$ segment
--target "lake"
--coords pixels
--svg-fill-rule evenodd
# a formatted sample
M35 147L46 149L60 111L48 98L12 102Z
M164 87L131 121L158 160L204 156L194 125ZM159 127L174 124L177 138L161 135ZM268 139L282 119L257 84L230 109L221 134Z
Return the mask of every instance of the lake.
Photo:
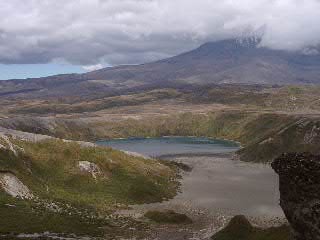
M243 214L254 217L261 217L269 219L275 217L283 218L284 216L279 204L278 176L268 164L249 163L240 161L232 160L232 153L240 148L239 144L230 141L204 138L182 137L165 137L161 138L149 138L145 139L141 138L121 139L106 141L101 141L97 144L111 146L116 149L134 152L149 156L165 156L166 159L184 163L192 167L192 171L184 174L181 183L181 192L169 203L175 206L190 204L197 208L202 208L214 212L222 212L233 215L239 214Z
M186 154L211 154L233 152L239 149L239 144L231 141L221 140L208 138L190 137L163 137L159 138L140 138L118 139L106 141L100 141L96 144L109 146L113 148L126 151L135 152L148 156L153 157L157 157L165 155Z

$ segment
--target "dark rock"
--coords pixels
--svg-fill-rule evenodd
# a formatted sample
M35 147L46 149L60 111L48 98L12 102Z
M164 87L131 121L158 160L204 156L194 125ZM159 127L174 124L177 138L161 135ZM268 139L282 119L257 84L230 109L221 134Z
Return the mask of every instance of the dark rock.
M280 200L280 204L284 212L294 231L294 238L297 240L316 240L320 239L320 156L304 153L299 154L292 153L288 154L284 154L272 162L272 167L279 175L280 191L281 195Z
M215 234L211 239L214 240L288 240L289 236L290 228L286 225L276 227L266 228L260 228L252 226L245 216L241 215L233 217L226 227L220 231Z

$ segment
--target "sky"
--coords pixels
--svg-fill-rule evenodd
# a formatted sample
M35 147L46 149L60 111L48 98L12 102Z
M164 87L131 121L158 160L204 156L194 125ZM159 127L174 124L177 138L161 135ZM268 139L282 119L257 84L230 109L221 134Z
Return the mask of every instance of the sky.
M100 68L122 64L137 64L169 57L194 48L206 42L241 36L263 30L262 46L276 49L295 50L320 44L320 0L66 0L0 0L0 79L35 77L64 73L93 71Z

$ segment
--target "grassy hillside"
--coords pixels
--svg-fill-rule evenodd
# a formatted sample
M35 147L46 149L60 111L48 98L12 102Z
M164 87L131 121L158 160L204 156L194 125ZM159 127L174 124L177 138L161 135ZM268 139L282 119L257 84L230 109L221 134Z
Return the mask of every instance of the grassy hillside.
M66 139L91 141L114 138L139 137L154 137L171 135L180 136L202 136L224 138L239 141L244 148L239 153L241 159L245 161L268 162L283 152L294 151L310 151L318 154L317 146L320 140L315 136L320 122L319 114L320 106L319 100L320 88L312 86L272 86L213 85L209 86L187 86L174 89L172 88L133 93L119 96L75 99L48 101L42 100L6 101L1 110L2 114L11 116L0 119L0 126L28 132L43 134Z
M264 137L252 142L238 152L243 160L248 160L258 162L264 162L272 160L280 155L285 152L308 152L316 154L320 153L319 147L320 141L320 118L309 118L297 117L299 118L287 119L288 121L279 120L278 122L280 126L278 127L274 124L269 127L269 133L264 136Z
M141 137L152 136L154 137L171 135L176 136L201 136L230 139L241 142L243 148L238 153L242 161L266 162L270 161L284 152L296 151L301 152L306 151L314 153L319 153L320 133L320 118L316 117L305 117L283 114L263 113L236 111L226 111L222 112L210 113L206 115L188 113L155 119L149 120L128 120L120 122L97 123L89 129L93 132L97 129L97 138L103 138L126 137L137 136Z
M235 140L241 140L244 144L248 142L250 137L257 135L260 136L260 132L254 131L250 129L245 129L246 125L252 122L257 125L255 128L259 128L260 120L258 118L261 113L232 110L226 111L210 112L206 114L201 114L189 112L187 113L175 113L163 116L148 116L144 118L136 118L120 119L115 121L111 120L101 120L99 119L91 121L83 121L75 119L71 120L56 119L52 120L44 120L40 118L13 118L9 120L4 120L0 121L2 126L28 132L43 134L67 139L82 140L92 140L133 137L153 137L173 135L180 136L201 136L227 138ZM277 115L265 115L273 118ZM245 132L250 132L250 136L246 136Z
M118 220L113 218L112 212L118 208L124 207L128 204L147 203L161 201L175 196L178 184L175 180L176 174L175 170L156 161L129 156L119 151L101 147L83 147L76 143L59 140L47 140L35 143L11 139L16 149L21 148L18 154L6 149L0 149L0 173L10 173L17 177L23 184L27 186L35 197L31 200L21 200L8 196L0 187L0 234L11 233L25 233L46 232L87 234L100 236L108 233L116 233ZM80 162L91 162L97 169L93 172L84 170L79 166Z
M47 121L22 119L15 121L10 119L11 127L24 131L41 133L63 138L94 141L101 139L136 137L155 137L172 135L173 136L203 136L229 139L241 142L243 149L238 152L241 159L245 161L267 162L284 152L297 151L309 151L313 153L319 153L318 146L320 142L320 134L319 130L320 122L320 118L314 116L304 117L298 115L294 115L281 113L265 113L253 111L226 110L224 111L210 112L206 114L191 113L173 114L166 116L149 116L137 119L131 118L114 121L100 120L88 121L66 120L56 120L52 123Z
M64 101L58 100L53 101L41 100L28 102L24 102L23 106L18 106L10 109L9 112L11 113L39 115L54 114L77 113L90 112L94 112L106 109L115 108L123 106L132 106L141 105L150 102L158 101L164 99L176 99L183 94L173 89L160 89L158 90L148 91L144 93L140 93L108 97L102 97L97 99L92 97L89 99L84 98L75 100Z
M43 205L43 206L35 202L18 199L11 197L3 192L0 191L0 209L1 215L0 224L1 222L0 231L0 235L8 235L7 238L2 237L2 239L15 239L15 234L22 233L28 234L49 232L55 233L66 234L66 235L74 233L80 235L103 236L104 233L101 227L107 226L113 221L104 219L97 219L95 218L91 219L74 213L70 215L68 212L60 213L49 210Z
M24 114L36 116L51 116L54 114L76 114L97 112L109 109L116 109L122 107L142 106L148 103L158 103L164 100L169 100L173 103L200 104L221 104L227 106L232 106L238 108L251 108L260 111L277 111L292 112L319 113L320 109L320 102L319 97L320 91L320 87L316 86L284 86L252 85L209 85L205 86L189 85L172 88L162 88L150 90L137 90L126 93L114 93L113 96L106 96L97 94L96 96L87 96L49 99L27 99L18 101L14 99L0 99L0 101L3 107L0 111L7 114L13 114L17 115Z

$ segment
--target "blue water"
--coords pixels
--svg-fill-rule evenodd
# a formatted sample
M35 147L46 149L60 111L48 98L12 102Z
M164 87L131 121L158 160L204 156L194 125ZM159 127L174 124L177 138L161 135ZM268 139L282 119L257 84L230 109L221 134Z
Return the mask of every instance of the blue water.
M160 138L138 138L122 139L106 141L99 141L98 144L112 147L116 149L135 152L153 157L155 156L172 155L170 159L187 164L192 167L192 171L184 175L182 180L181 191L173 201L173 204L183 205L186 201L194 206L206 209L213 212L219 211L230 213L230 215L244 214L248 216L261 217L283 217L283 213L279 205L278 176L268 165L262 164L256 164L231 160L229 156L225 155L209 155L211 154L232 152L239 149L239 144L229 141L205 138L191 137L164 137ZM182 154L197 154L191 157Z
M102 145L109 146L116 149L121 150L135 152L145 155L153 157L158 156L176 154L207 154L224 153L231 152L235 151L239 149L239 144L231 141L221 140L208 138L196 137L162 137L160 138L138 138L120 139L104 141L98 141L97 144Z

